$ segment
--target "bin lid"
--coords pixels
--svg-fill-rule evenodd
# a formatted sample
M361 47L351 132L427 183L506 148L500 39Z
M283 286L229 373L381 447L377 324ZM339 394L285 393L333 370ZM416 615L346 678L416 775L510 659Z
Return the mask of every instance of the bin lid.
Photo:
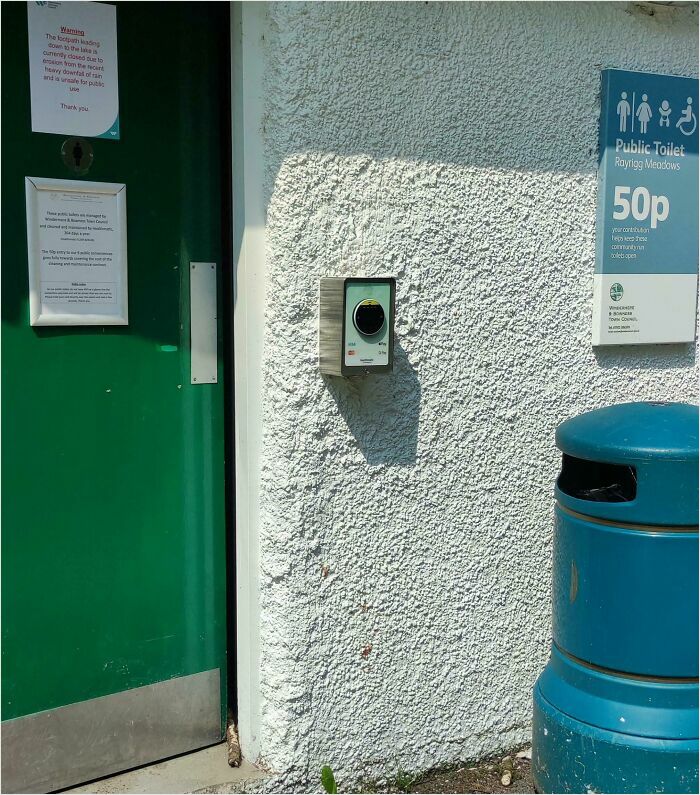
M698 431L699 413L698 406L671 402L639 402L613 405L586 413L564 422L556 429L556 445L567 456L583 460L568 478L561 476L556 489L557 499L568 508L587 515L637 524L680 525L698 525ZM598 489L598 496L581 499L571 485L579 473L586 479L586 461L624 467L635 487L633 495L625 497L619 493L608 500L604 489ZM568 465L565 457L563 472ZM614 474L614 466L607 471ZM595 485L594 478L589 485Z

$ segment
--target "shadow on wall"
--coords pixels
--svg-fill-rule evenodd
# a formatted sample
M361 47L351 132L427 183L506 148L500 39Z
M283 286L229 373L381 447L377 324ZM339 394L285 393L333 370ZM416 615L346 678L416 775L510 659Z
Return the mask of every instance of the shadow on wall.
M369 465L415 466L416 459L421 391L417 372L410 362L406 353L397 340L394 349L394 371L390 374L378 374L348 378L322 376L326 385L365 459Z
M628 345L624 346L606 346L593 348L596 361L599 367L604 369L631 368L651 370L655 369L690 368L694 367L695 361L695 343L686 344L665 344L637 346Z

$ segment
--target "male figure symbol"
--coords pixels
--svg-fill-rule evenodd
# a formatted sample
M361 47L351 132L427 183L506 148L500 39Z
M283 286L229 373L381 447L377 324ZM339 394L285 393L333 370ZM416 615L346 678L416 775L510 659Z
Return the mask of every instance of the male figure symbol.
M627 92L621 92L621 99L617 106L617 113L620 118L620 132L626 132L627 124L627 118L631 112L631 108L629 103L627 100Z

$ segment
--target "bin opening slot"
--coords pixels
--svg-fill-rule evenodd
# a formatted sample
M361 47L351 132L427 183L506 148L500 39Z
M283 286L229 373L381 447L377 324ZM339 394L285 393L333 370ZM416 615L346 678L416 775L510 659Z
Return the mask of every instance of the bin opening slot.
M560 491L577 499L600 502L627 502L635 499L637 490L637 480L635 468L630 466L591 461L563 454L562 469L557 482Z

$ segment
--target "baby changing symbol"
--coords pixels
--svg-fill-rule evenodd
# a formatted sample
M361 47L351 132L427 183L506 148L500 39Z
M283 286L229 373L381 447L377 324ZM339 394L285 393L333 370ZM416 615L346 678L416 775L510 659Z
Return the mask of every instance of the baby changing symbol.
M668 101L669 100L663 100L659 109L659 126L664 127L670 127L670 119L669 119L672 109Z

